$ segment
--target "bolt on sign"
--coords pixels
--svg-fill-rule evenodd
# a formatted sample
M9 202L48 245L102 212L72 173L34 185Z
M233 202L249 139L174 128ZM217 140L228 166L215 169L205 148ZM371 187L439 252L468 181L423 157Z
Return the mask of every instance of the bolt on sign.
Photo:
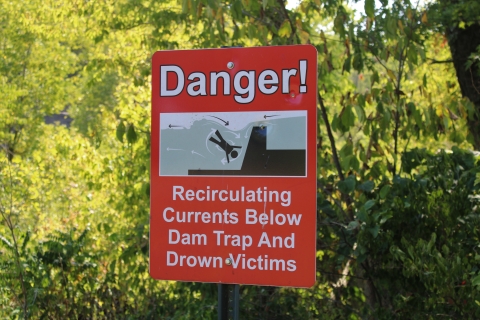
M171 51L159 51L154 54L152 64L151 206L150 227L150 275L156 279L187 281L301 287L310 287L315 283L316 239L316 209L317 53L315 47L308 45Z

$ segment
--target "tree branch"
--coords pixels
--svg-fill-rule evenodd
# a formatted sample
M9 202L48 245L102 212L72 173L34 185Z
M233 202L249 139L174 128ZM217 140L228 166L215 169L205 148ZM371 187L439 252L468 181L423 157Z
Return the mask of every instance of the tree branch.
M409 45L409 39L407 39L407 42L400 54L399 61L399 69L397 77L397 81L395 91L396 99L397 99L396 103L395 118L395 126L393 134L394 140L394 155L395 155L393 167L393 173L394 177L396 175L397 167L398 143L398 132L400 124L400 111L399 113L400 108L399 106L400 102L400 98L401 90L400 92L401 85L401 81L403 74L406 58L406 51Z
M281 7L283 12L291 27L292 32L290 38L292 41L296 34L296 28L289 16L288 12L286 9L286 1L284 0L277 0Z
M319 91L317 91L318 96L318 100L320 105L322 117L324 121L327 130L327 134L329 139L332 151L333 160L339 176L340 180L344 180L345 178L342 170L341 167L338 156L335 142L328 118L328 116L323 100L322 96L321 96Z
M431 60L430 64L439 64L448 63L452 63L454 62L453 59L443 60L439 60L428 58L427 59L427 60Z

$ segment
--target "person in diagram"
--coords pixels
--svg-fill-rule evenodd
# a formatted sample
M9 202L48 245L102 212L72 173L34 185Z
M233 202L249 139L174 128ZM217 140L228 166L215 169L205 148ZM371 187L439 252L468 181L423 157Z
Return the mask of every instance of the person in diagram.
M241 148L241 146L233 146L228 143L227 142L222 136L218 130L216 130L215 135L221 140L219 141L215 139L215 138L211 136L208 140L218 145L221 149L225 151L226 155L226 158L228 163L230 162L229 155L234 159L238 156L238 152L234 149Z

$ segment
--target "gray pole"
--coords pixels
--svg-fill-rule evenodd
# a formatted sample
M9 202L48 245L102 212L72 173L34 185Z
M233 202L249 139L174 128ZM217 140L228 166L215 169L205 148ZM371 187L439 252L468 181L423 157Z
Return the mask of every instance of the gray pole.
M218 284L218 320L239 320L239 284Z

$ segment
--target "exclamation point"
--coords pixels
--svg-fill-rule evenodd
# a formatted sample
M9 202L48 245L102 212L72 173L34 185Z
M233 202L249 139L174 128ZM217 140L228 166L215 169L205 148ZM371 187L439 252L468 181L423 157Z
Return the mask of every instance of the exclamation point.
M307 64L307 60L301 60L299 61L300 65L300 78L301 84L299 89L300 91L300 93L305 93L307 92L306 79Z

